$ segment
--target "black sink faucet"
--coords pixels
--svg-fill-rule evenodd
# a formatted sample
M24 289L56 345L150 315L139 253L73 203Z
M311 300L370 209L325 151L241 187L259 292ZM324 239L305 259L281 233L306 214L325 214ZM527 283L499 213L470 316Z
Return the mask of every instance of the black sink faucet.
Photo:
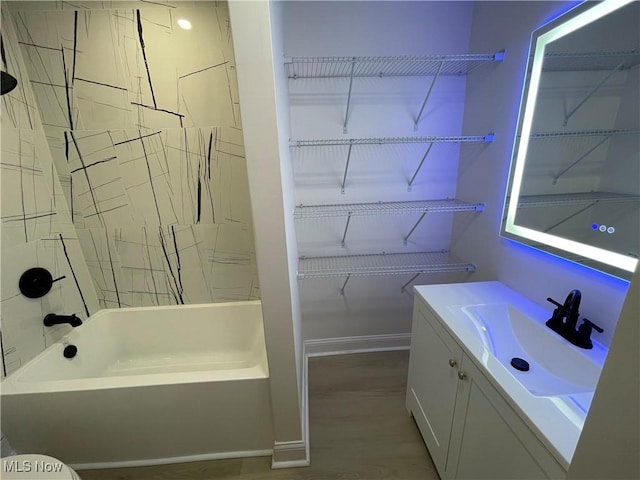
M581 299L581 292L575 288L568 294L563 305L549 297L546 300L556 305L551 318L546 323L547 326L576 346L587 349L593 348L593 345L590 337L593 329L602 333L604 330L585 318L579 328L576 329L579 317L579 307Z
M51 313L45 316L43 322L45 326L50 326L67 323L73 327L77 327L82 324L82 320L74 314L70 315L59 315Z
M566 319L565 322L565 326L568 331L576 330L576 326L578 321L579 315L579 308L581 300L581 291L575 289L570 292L566 298L562 308L563 313Z

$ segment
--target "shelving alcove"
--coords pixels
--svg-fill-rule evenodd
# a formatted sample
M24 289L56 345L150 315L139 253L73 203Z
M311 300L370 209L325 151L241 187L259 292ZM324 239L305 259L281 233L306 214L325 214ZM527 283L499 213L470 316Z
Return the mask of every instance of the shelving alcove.
M349 115L355 78L413 77L417 76L430 77L424 98L417 115L413 120L413 128L417 130L434 87L439 78L449 75L465 75L484 64L503 61L504 51L488 54L395 56L285 57L285 68L290 81L305 79L341 78L348 79L348 86L343 125L343 134L348 132ZM473 272L476 268L474 264L456 259L446 250L423 252L387 252L371 254L324 256L301 256L299 260L298 279L345 277L339 293L344 294L346 285L353 276L413 275L401 288L401 292L422 273ZM365 203L333 203L317 205L297 205L294 214L295 219L333 217L345 217L345 225L340 246L345 246L351 220L353 216L376 215L418 215L417 221L403 237L404 245L427 214L453 212L482 212L485 204L463 202L456 199L446 198L442 199L423 199L408 201L381 201ZM494 139L493 132L484 135L466 136L426 136L289 140L290 148L348 146L340 188L341 194L345 193L353 149L363 145L382 145L412 143L426 144L425 151L407 185L407 191L411 192L414 183L434 145L440 143L491 143Z

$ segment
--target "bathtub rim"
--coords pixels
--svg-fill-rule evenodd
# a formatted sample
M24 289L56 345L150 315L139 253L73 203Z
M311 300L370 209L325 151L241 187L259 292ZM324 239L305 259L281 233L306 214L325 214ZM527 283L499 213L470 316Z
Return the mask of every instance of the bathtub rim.
M115 375L111 376L56 380L32 381L21 381L20 377L36 366L48 355L62 354L65 342L77 335L81 335L83 329L105 315L121 312L122 314L140 311L165 310L183 310L187 309L232 307L236 308L260 306L260 317L262 321L261 300L248 300L250 301L224 302L198 304L100 309L84 321L82 325L71 330L22 366L1 379L0 384L0 400L3 396L89 390L144 387L162 384L252 380L265 378L269 378L266 344L260 362L252 367L235 369L191 371L134 375Z
M64 338L73 333L80 331L88 324L94 322L96 318L99 318L110 313L121 314L143 311L143 312L154 311L179 310L186 310L202 308L219 308L232 306L237 307L260 306L260 313L262 318L261 300L248 300L249 301L203 303L195 304L156 306L137 307L107 308L101 309L89 316L80 326L75 328L69 332L56 343L61 343ZM19 369L15 371L18 371L32 361L31 360ZM45 349L42 353L48 349Z

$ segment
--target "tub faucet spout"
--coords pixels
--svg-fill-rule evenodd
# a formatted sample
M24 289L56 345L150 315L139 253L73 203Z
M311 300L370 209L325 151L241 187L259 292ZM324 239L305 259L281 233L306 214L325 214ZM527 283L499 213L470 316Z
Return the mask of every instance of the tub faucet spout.
M45 315L43 322L45 326L50 326L67 323L73 327L77 327L82 324L82 320L74 314L70 315L59 315L52 313Z

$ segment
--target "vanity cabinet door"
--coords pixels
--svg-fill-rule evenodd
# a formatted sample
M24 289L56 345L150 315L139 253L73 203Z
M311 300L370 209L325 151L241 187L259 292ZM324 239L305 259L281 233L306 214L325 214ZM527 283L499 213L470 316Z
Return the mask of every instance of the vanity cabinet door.
M566 478L566 473L542 444L533 434L511 407L469 358L464 356L460 370L462 378L459 383L457 402L451 437L451 447L447 464L447 470L455 479L503 479L507 480L526 479Z
M457 374L462 357L462 350L436 320L430 310L416 299L413 317L410 360L406 402L407 407L414 417L438 471L443 478L448 478L445 471L458 385Z

